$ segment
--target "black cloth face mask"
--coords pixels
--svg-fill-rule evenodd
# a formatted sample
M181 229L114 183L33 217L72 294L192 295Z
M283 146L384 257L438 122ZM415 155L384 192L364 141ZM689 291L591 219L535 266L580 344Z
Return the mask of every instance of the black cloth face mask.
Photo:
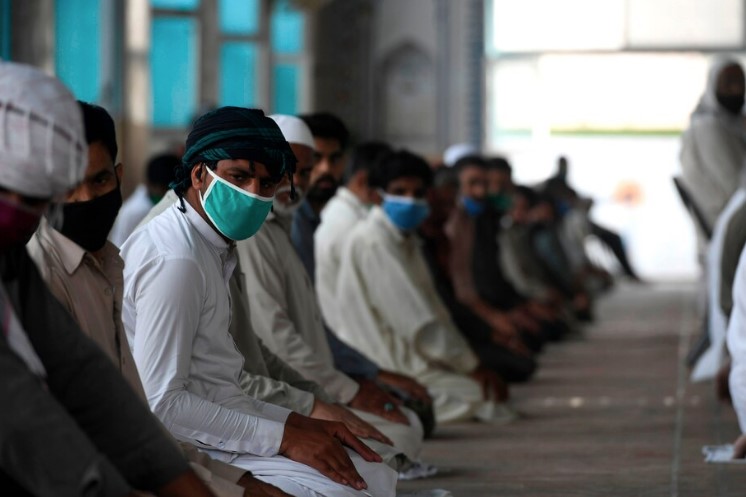
M719 104L726 110L730 113L734 115L739 115L744 105L745 99L744 95L726 95L716 94L716 98Z
M104 245L108 235L112 228L122 203L122 198L119 185L110 192L89 201L67 203L63 204L63 222L59 232L90 253L101 249Z

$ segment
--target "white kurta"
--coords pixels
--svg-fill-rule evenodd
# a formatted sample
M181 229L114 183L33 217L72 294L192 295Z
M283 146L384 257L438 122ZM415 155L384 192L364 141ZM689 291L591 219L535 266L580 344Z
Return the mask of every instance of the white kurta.
M356 225L367 217L369 210L367 206L362 202L347 188L340 187L321 213L321 222L314 236L316 269L315 284L319 302L324 318L332 330L336 328L337 322L336 288L343 248L351 232Z
M690 125L683 135L680 157L683 179L695 202L702 211L710 228L714 226L718 216L739 185L740 174L746 157L746 126L742 115L733 116L720 106L716 97L717 79L722 69L729 61L723 60L712 65L708 78L706 89L690 119Z
M292 244L289 233L290 219L281 218L271 214L265 224L255 236L237 244L237 251L242 270L244 302L248 304L251 327L270 349L307 378L323 386L330 397L336 402L348 404L360 389L358 383L335 368L313 286ZM422 446L422 427L415 415L410 416L411 426L394 423L370 414L354 411L361 417L372 424L394 441L396 447L413 460L417 459Z
M419 241L415 236L405 236L391 224L382 209L375 207L366 219L354 229L344 250L337 285L337 303L339 322L336 331L342 339L376 361L380 367L413 376L428 387L434 397L436 416L439 422L470 418L484 404L479 385L466 375L477 367L478 360L453 323L445 306L438 295L421 252Z
M132 194L122 205L108 238L116 247L121 247L138 225L148 214L154 205L148 195L146 186L141 184L135 190Z
M271 350L306 377L322 385L335 401L346 404L354 397L359 389L357 382L334 368L333 357L326 339L320 312L312 284L290 240L288 220L283 223L274 214L270 214L268 220L255 236L237 244L237 253L244 275L243 284L253 330Z
M737 414L741 431L746 434L746 248L741 255L734 280L733 293L733 308L728 325L727 336L727 345L731 358L731 368L729 380L733 406Z
M249 315L249 310L242 292L243 274L240 264L238 264L230 281L232 304L231 308L232 314L230 331L240 351L244 357L244 374L241 378L241 385L245 393L257 399L282 406L305 415L311 414L315 396L331 403L331 400L322 388L314 382L306 379L271 351L252 330ZM144 219L143 224L169 208L178 202L178 198L173 191L169 191Z
M123 318L127 335L151 408L175 437L206 449L215 458L249 470L271 463L274 472L257 476L287 491L307 495L363 496L362 492L334 483L309 467L278 456L286 419L290 410L259 401L245 394L241 385L244 360L229 333L231 309L228 285L236 263L232 248L187 204L187 213L182 213L174 205L136 231L122 247L122 256L125 261ZM389 474L394 472L384 465L367 463L355 455L352 459L362 476L385 481L385 486L372 488L374 495L392 495L395 484ZM280 476L287 473L295 475L292 479Z
M735 212L739 210L746 201L746 189L739 189L732 197L718 218L713 233L707 252L706 266L708 309L708 331L710 339L710 346L702 355L693 369L691 377L692 381L703 381L713 379L723 364L727 325L727 318L720 303L720 297L722 257L728 226Z

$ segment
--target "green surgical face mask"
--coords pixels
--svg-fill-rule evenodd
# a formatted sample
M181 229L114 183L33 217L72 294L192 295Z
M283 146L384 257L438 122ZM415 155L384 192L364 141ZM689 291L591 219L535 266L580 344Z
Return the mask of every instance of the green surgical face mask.
M510 209L512 203L512 199L511 195L503 193L498 194L489 194L487 197L488 200L495 209L499 212L505 212Z
M238 241L250 238L260 229L272 207L273 199L256 195L239 188L216 175L210 168L205 168L213 179L204 195L200 194L200 201L210 221L222 235L231 240Z

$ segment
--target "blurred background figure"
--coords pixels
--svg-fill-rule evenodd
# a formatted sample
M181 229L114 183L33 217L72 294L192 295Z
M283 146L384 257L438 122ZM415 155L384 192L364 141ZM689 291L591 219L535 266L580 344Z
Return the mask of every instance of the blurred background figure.
M711 232L719 215L739 184L740 175L746 156L746 123L741 113L743 108L745 87L743 67L735 59L717 59L711 66L705 91L691 116L689 125L682 138L681 161L682 177L695 205L703 213L705 226L696 226L700 256L704 255L707 240L704 232Z
M181 158L173 154L161 154L152 158L147 165L145 183L139 185L128 199L123 203L109 236L109 240L120 248L124 242L148 213L163 197L169 191L171 182L175 179L175 169L181 162Z
M556 174L548 179L544 186L544 191L554 202L561 216L570 213L577 217L576 222L582 224L581 230L583 241L586 235L592 235L596 237L611 251L618 262L624 274L631 280L637 282L642 281L631 265L623 240L619 234L594 222L590 217L590 210L593 204L593 199L581 197L568 182L569 162L566 157L562 156L558 158Z

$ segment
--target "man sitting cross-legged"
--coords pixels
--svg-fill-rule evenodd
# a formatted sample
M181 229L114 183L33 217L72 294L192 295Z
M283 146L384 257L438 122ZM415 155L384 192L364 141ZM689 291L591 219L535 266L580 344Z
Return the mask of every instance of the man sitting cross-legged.
M177 438L197 444L212 456L251 471L253 475L294 495L362 496L365 488L374 495L393 496L396 474L387 466L375 463L382 459L358 440L343 424L310 419L281 407L265 403L248 396L241 387L244 360L229 333L231 314L229 283L235 265L234 242L254 235L263 223L271 207L275 189L283 175L293 173L295 158L275 123L260 111L224 106L199 118L188 136L183 168L178 171L176 191L181 201L135 231L122 248L125 270L123 317L127 334L151 408ZM362 456L344 450L343 444L350 446Z
M380 162L373 184L381 188L383 196L383 206L373 208L369 216L354 229L343 252L337 285L338 326L336 331L342 339L369 355L380 367L412 376L427 387L433 397L437 422L457 421L475 417L492 420L494 416L494 400L500 400L505 394L501 380L492 372L480 367L478 359L455 327L446 308L438 296L420 249L416 230L428 214L428 206L424 198L432 176L430 168L422 158L405 151L390 154Z

